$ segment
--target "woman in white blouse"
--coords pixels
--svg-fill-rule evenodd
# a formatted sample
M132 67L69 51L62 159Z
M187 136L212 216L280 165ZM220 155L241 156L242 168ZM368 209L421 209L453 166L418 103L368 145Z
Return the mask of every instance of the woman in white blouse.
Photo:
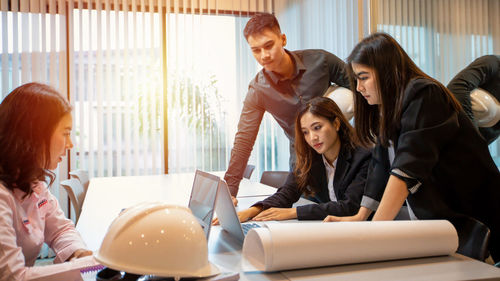
M70 138L72 126L71 107L67 100L51 87L37 83L29 83L15 89L0 103L0 272L0 280L29 280L36 276L40 267L33 267L44 241L56 252L55 263L62 262L92 254L86 247L71 221L65 218L56 198L48 190L46 181L52 184L56 176L51 170L56 169L59 163L73 145Z

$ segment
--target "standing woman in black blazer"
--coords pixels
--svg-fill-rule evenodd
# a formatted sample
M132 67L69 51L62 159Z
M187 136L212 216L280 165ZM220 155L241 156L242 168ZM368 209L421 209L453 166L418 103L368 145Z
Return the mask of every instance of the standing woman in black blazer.
M470 216L486 224L491 229L490 253L497 262L500 256L500 174L491 157L486 143L449 90L440 83L419 69L395 40L387 34L375 33L362 40L354 49L348 58L348 71L351 83L351 88L355 89L355 128L362 144L370 146L376 143L374 153L360 210L354 217L340 218L340 220L365 220L371 212L377 210L372 220L393 220L406 199L411 219L449 219L455 226L460 235L466 232L457 222L461 216ZM338 221L339 217L328 217L325 221Z
M250 219L263 221L268 220L284 220L288 219L311 220L322 220L328 215L346 216L353 215L358 211L365 184L367 171L371 156L370 150L359 147L352 127L348 122L335 102L328 98L318 97L311 100L303 110L298 113L295 124L295 148L297 159L294 172L289 174L285 184L277 190L275 194L245 210L237 213L242 222ZM292 204L299 200L302 195L318 203L292 208Z

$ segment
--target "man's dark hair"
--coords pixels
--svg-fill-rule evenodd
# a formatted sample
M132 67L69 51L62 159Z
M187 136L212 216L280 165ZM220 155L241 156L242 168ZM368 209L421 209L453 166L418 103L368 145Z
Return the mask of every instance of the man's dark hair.
M276 18L273 14L267 13L259 13L254 15L253 15L247 23L243 31L244 35L247 40L249 36L263 32L267 28L279 35L281 34L280 26Z

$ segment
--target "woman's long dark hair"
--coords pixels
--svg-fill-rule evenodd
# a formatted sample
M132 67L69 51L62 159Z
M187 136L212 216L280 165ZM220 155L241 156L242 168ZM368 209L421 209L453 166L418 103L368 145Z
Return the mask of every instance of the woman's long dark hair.
M71 112L71 107L67 100L51 87L40 83L29 83L15 89L0 103L0 180L8 189L18 188L29 195L32 193L31 184L36 180L45 181L48 176L51 184L55 178L54 173L48 170L50 162L50 142L53 132L63 116Z
M389 146L389 140L395 141L395 134L398 128L402 112L402 104L405 90L411 80L418 78L424 78L432 81L441 88L446 95L446 98L449 102L458 112L460 105L446 87L420 70L394 38L387 34L383 33L375 33L367 37L357 44L349 56L346 65L352 91L356 93L354 100L355 129L361 144L368 147L374 145L377 135L384 146ZM377 82L376 85L379 92L381 103L380 105L369 105L361 94L356 91L356 77L352 69L352 63L360 64L372 68Z
M306 107L297 114L295 125L295 141L296 163L294 173L297 180L298 187L301 192L307 195L312 194L306 187L311 182L310 173L313 157L318 154L312 147L308 145L304 137L301 126L301 118L307 111L316 116L325 118L332 123L338 118L340 125L338 133L342 148L354 150L358 143L353 129L335 102L329 98L323 97L316 97L307 103Z

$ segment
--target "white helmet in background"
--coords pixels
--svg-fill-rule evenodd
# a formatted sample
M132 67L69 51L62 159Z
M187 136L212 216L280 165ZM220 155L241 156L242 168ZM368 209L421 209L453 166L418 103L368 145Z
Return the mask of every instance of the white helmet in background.
M498 100L492 95L488 92L480 88L476 88L470 93L473 114L474 118L477 123L479 127L491 127L498 123L500 119L500 104Z
M328 97L334 101L338 106L344 115L348 122L353 117L354 113L354 96L351 90L337 85L331 85L327 90L324 95L324 96Z
M208 258L207 240L201 226L188 208L160 203L142 203L125 210L112 222L98 252L95 257L97 261L106 266L113 269L141 275L153 275L165 277L183 278L188 277L206 277L216 275L219 271L216 266L209 263Z

